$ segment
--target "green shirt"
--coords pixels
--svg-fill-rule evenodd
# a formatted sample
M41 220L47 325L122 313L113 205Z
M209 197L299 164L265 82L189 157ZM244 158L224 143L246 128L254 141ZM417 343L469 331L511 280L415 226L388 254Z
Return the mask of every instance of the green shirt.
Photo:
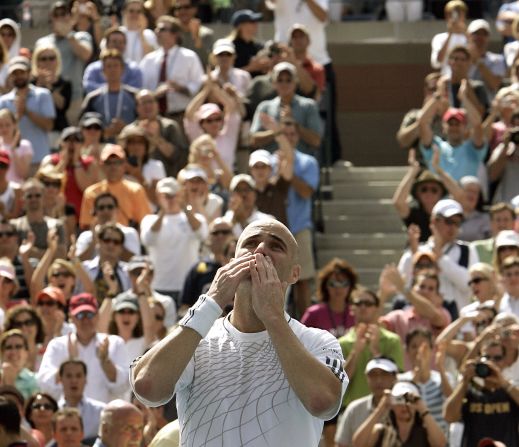
M20 372L16 378L15 382L15 386L18 390L23 395L26 400L30 398L33 394L39 390L39 388L35 373L24 367Z
M352 401L361 398L370 394L371 392L368 386L365 370L366 365L373 357L367 345L358 357L355 372L352 377L349 377L349 384L343 400L343 407L345 407ZM380 336L379 343L380 355L390 358L395 361L401 371L403 371L403 351L400 338L397 334L380 327ZM343 337L339 338L339 342L345 359L347 359L353 348L356 338L355 328L351 328Z
M492 265L493 252L494 248L494 238L488 238L490 239L479 240L475 241L471 244L476 250L479 257L479 261L487 264Z

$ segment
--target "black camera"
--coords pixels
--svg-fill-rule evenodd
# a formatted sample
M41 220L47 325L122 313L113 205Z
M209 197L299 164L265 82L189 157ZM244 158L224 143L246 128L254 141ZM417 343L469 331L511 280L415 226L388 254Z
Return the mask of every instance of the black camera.
M485 378L489 377L492 373L492 371L490 367L483 360L475 364L475 372L476 376L481 378Z
M518 143L519 145L519 127L514 127L509 131L510 133L510 141L517 145Z

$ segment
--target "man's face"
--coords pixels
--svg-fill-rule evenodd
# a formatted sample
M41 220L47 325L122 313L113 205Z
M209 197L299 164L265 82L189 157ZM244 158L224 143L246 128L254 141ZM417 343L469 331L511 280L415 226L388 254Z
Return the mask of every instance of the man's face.
M139 119L153 119L157 116L158 112L158 105L157 100L150 94L141 96L137 98L137 111Z
M290 46L296 51L298 51L305 52L309 45L309 39L307 35L302 31L297 29L292 33L290 41Z
M162 22L158 22L155 31L159 45L166 47L171 47L175 45L177 40L177 33L172 32L171 23Z
M438 232L440 236L444 242L453 242L457 238L462 221L462 217L459 215L455 215L448 218L438 216L434 218L434 223Z
M123 179L125 172L125 160L122 159L116 156L112 155L103 163L103 167L106 177L109 182L117 182Z
M280 96L284 96L293 95L296 89L296 84L294 79L291 73L286 71L282 71L278 76L277 79L274 83L274 86L279 97Z
M86 385L86 376L82 366L79 364L69 364L64 367L63 373L60 379L63 386L64 394L66 398L81 398L83 395L84 389Z
M95 215L99 223L102 224L114 221L116 212L116 206L114 200L109 197L105 197L97 201L95 208Z
M81 442L84 436L84 435L79 418L74 416L60 416L56 421L56 425L54 433L54 438L58 447L81 447Z
M120 410L112 416L106 436L103 436L103 443L109 447L140 447L142 438L144 425L142 413L136 409L134 410L128 409L126 410Z
M513 230L514 226L514 222L515 220L513 214L508 210L503 210L493 214L491 217L491 227L492 235L495 236L501 231L506 230Z
M51 20L53 28L62 23L70 20L70 15L66 8L57 8L52 12L51 16Z
M121 80L122 78L124 68L123 64L120 59L113 57L108 57L103 62L103 72L107 82L116 82Z
M95 335L97 331L96 329L98 320L98 316L97 312L83 311L71 316L72 321L76 328L77 333L79 337L87 339L91 338Z
M42 200L43 190L37 187L30 187L24 191L25 210L30 211L37 211L41 210L43 205Z
M367 293L361 293L353 299L352 304L352 312L354 316L357 323L361 323L370 324L375 323L378 313L378 307L377 303L375 299L371 294Z
M232 193L238 194L241 197L242 203L246 210L252 212L255 206L256 198L256 192L248 183L244 182L240 182Z
M109 258L107 259L118 258L122 255L123 239L120 233L111 229L109 229L104 231L102 235L99 238L99 253L102 259Z
M469 35L469 42L473 44L479 50L483 52L486 52L488 45L489 39L489 35L487 31L483 29L481 29Z
M13 83L16 88L21 89L25 88L29 83L30 75L30 71L21 69L17 69L12 72L11 77Z
M221 219L217 219L210 224L209 231L209 245L211 249L214 253L223 253L224 247L228 240L232 235L232 227L228 222Z
M299 141L299 133L296 127L297 126L290 124L292 125L283 125L282 129L283 133L288 140L291 146L295 148L297 145Z
M180 212L181 208L179 202L180 198L177 193L174 195L166 193L157 193L158 202L160 206L165 212L170 213L175 213Z
M390 390L393 386L396 380L395 374L390 373L378 368L372 370L366 375L369 388L375 397L379 398L383 395L385 390Z
M0 250L3 251L5 250L8 251L11 249L15 249L18 245L17 241L16 232L12 226L8 224L0 224Z
M106 45L108 49L114 49L118 50L121 54L124 54L126 49L126 38L124 34L119 32L115 32L111 34L110 35Z
M466 77L468 73L471 63L470 58L465 52L457 51L449 55L448 63L452 71L452 74L458 77Z
M194 18L197 10L196 7L191 4L191 0L177 0L173 9L174 11L174 16L178 18L184 25L189 24L190 20Z
M519 266L514 265L505 269L502 273L503 285L506 292L513 296L519 296Z
M446 135L449 142L454 145L458 145L464 140L465 136L466 129L466 125L456 119L453 118L443 123L443 131Z

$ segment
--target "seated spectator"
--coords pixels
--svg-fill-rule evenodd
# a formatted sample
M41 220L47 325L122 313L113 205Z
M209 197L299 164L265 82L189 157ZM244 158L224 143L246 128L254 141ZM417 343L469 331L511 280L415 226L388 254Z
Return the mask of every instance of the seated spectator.
M369 389L371 393L364 397L355 400L351 402L343 413L339 417L335 439L336 447L351 447L354 434L357 430L375 409L385 394L386 390L391 390L396 380L396 376L398 372L398 367L390 358L382 357L377 357L369 361L365 369L365 373Z
M463 222L460 228L459 236L460 240L470 242L488 237L490 234L490 218L488 213L483 210L483 205L484 199L480 180L474 176L464 176L459 181L464 193L464 199L462 202L464 214Z
M126 177L138 183L145 189L151 208L157 207L157 202L155 195L155 190L157 182L166 176L166 172L164 166L161 161L150 157L152 144L143 128L136 126L126 126L117 137L118 144L122 147L126 154Z
M86 397L84 393L87 377L87 365L84 361L76 359L70 359L63 362L60 366L58 372L58 380L61 384L63 388L63 394L58 401L58 405L60 409L69 408L77 409L82 420L82 437L92 442L97 435L100 419L101 412L105 406L105 403Z
M185 135L180 125L175 121L166 117L159 115L159 104L154 92L144 89L138 92L136 96L137 106L137 119L128 126L137 126L144 130L152 144L150 153L152 158L162 161L168 176L176 177L180 169L184 167L187 161L188 147Z
M502 230L496 237L492 260L492 264L495 270L501 275L501 270L505 260L509 257L515 257L519 256L519 235L513 230Z
M174 17L179 21L181 29L180 33L180 37L183 47L187 48L195 52L198 56L202 65L206 67L208 63L209 56L214 42L214 33L212 29L201 24L201 20L197 16L199 0L177 0L172 8Z
M129 0L124 2L122 10L122 29L126 36L126 43L125 60L131 61L138 64L146 55L154 51L158 47L157 38L153 30L149 29L146 18L144 14L144 6L142 0Z
M140 185L124 178L125 172L126 155L123 149L117 145L108 144L103 149L101 155L101 165L105 175L106 179L94 184L87 188L84 192L80 218L80 227L86 229L90 227L94 217L92 213L96 196L104 192L109 192L117 198L119 210L117 214L117 222L127 226L131 223L134 226L138 227L143 217L150 212L150 209L144 188Z
M144 445L153 446L157 447L156 443L155 436L162 428L168 425L168 420L165 413L165 405L157 407L149 407L140 402L136 396L132 394L130 402L138 408L142 412L144 417L143 441ZM168 441L170 445L179 445L174 443L173 439L170 438ZM154 444L151 444L152 440Z
M209 186L206 171L199 166L194 164L188 164L185 168L180 171L178 175L178 181L181 186L181 192L185 202L191 204L194 212L204 216L208 224L217 218L222 216L224 203L222 197L209 191Z
M34 308L26 304L11 307L6 313L3 328L4 332L14 329L21 330L26 339L28 348L28 356L25 365L28 369L34 372L38 371L43 352L42 350L44 339L44 332L42 320Z
M75 254L82 262L93 258L98 255L98 242L95 237L96 231L96 227L108 223L115 223L122 231L124 235L124 244L122 248L121 260L128 261L132 256L140 254L141 250L139 236L135 228L117 223L118 203L117 198L109 192L104 192L95 197L93 209L92 213L94 218L91 228L80 233L76 242L76 250Z
M201 242L208 236L207 222L203 216L195 213L193 205L187 201L183 209L180 194L180 185L175 179L167 177L157 183L157 196L160 209L158 215L149 215L144 218L141 225L141 241L147 247L151 261L154 266L153 288L160 293L171 296L179 308L180 296L185 278L190 268L197 261ZM170 247L175 247L174 251Z
M519 91L512 87L500 88L492 102L490 111L483 123L483 127L487 141L489 142L489 150L492 155L495 148L503 141L506 131L515 127L517 119L515 113L519 105Z
M21 418L16 404L5 397L1 395L0 400L0 425L2 432L2 441L6 446L27 445L24 441L21 432Z
M7 108L0 109L0 147L2 151L6 151L9 154L10 162L7 172L7 180L21 184L28 178L33 154L33 149L30 141L22 137L18 125L18 121L13 111Z
M29 179L23 184L22 188L26 214L23 216L10 221L19 233L22 239L27 238L30 231L34 234L34 242L30 251L30 256L41 259L48 246L48 234L49 230L55 229L59 235L58 249L56 253L57 257L63 257L65 254L66 245L64 228L61 222L57 219L45 215L43 208L43 185L38 179Z
M109 50L112 49L118 50L124 57L124 65L121 83L139 90L142 86L142 73L136 62L127 59L126 53L127 43L127 38L124 29L119 27L111 27L104 32L105 48ZM95 60L88 65L85 69L82 83L85 94L88 94L106 84L107 81L103 72L103 64L101 60Z
M238 174L233 177L229 188L231 195L229 201L228 210L223 217L233 225L233 234L237 239L247 225L259 219L272 217L259 211L256 205L257 194L255 189L256 185L253 178L247 174Z
M206 80L202 89L191 101L187 107L184 119L184 127L188 138L192 141L203 134L207 134L215 140L217 149L220 156L227 165L229 169L233 170L241 123L241 116L239 110L239 103L236 98L231 97L228 93L209 77ZM223 112L216 103L205 103L210 97L223 105Z
M494 202L498 201L509 202L516 196L519 189L518 175L519 173L519 151L515 142L516 136L519 128L514 127L505 131L503 138L503 142L497 145L491 155L487 165L488 169L489 180L498 184L493 198Z
M317 295L319 299L320 303L311 306L306 310L301 319L302 323L309 327L314 327L327 330L338 338L346 334L349 328L355 325L355 321L351 307L351 297L357 285L358 277L354 269L345 261L338 258L334 258L325 265L320 271L318 275Z
M9 59L19 55L21 44L21 32L19 24L13 20L8 18L3 18L5 19L0 20L0 39L6 48L9 55Z
M444 132L446 136L445 141L433 134L430 122L431 116L434 112L438 99L433 98L420 118L420 151L430 170L433 155L433 146L437 146L440 151L439 166L458 182L465 175L476 176L481 163L486 156L488 147L485 141L481 123L481 117L474 107L472 102L467 97L466 88L467 84L465 80L459 94L463 99L463 103L467 112L461 109L448 109L442 117ZM467 118L470 125L470 139L465 138L468 127Z
M421 396L418 388L414 383L406 381L397 381L390 392L384 395L376 408L354 434L352 443L353 447L374 447L379 441L384 445L394 445L395 439L402 443L411 442L417 445L431 447L444 447L448 444L446 437L441 428L436 422Z
M432 49L431 54L431 66L435 69L439 69L443 75L448 74L449 72L448 56L453 48L459 46L464 46L467 44L466 29L466 23L467 5L461 0L451 0L445 4L444 13L446 22L447 32L443 32L435 35L432 40L431 45Z
M142 439L144 426L144 419L140 410L132 404L119 399L110 402L105 408L102 413L99 429L99 435L95 443L96 446L117 447L124 445L140 445Z
M499 307L499 312L506 312L514 314L515 316L519 316L519 281L516 280L519 276L519 256L509 256L504 261L500 269L500 272L505 293L502 296Z
M473 241L471 245L475 247L480 261L488 264L492 264L492 258L494 250L495 239L498 233L504 230L513 230L513 227L515 219L515 212L512 206L503 202L492 205L489 210L490 222L490 228L491 238Z
M65 319L65 312L67 305L64 294L60 288L49 286L40 291L36 297L36 309L42 321L45 337L43 343L44 348L54 337L68 334L74 332L74 326Z
M56 442L56 447L81 447L85 446L81 442L84 437L83 420L81 415L77 409L67 407L59 410L54 414L52 420L53 436Z
M25 399L27 399L38 390L38 385L35 373L26 367L28 359L29 345L26 337L22 331L18 329L12 329L2 333L0 337L0 353L2 369L0 376L0 384L15 386L22 394Z
M31 81L34 85L48 89L51 93L56 113L53 124L52 131L56 133L50 136L54 137L50 143L54 146L57 137L61 131L69 125L66 114L71 102L72 96L72 83L62 78L62 64L60 52L53 44L43 44L35 48L32 56Z
M505 3L501 4L498 11L496 19L496 27L499 32L502 36L503 43L507 43L513 41L513 26L514 20L519 12L519 6L518 1L512 1Z
M287 62L276 64L272 73L272 80L276 89L277 95L274 99L265 101L259 104L255 112L251 126L251 144L255 147L263 147L271 152L278 147L274 140L276 136L272 130L266 130L263 123L265 114L275 119L279 117L292 117L297 124L300 136L299 150L305 153L312 154L317 151L321 143L322 125L318 112L318 107L312 99L302 97L296 94L297 72L294 65Z
M26 403L25 416L31 427L43 434L45 445L51 445L54 440L53 436L52 421L53 416L58 410L58 406L56 401L50 394L43 392L38 392L30 397Z
M124 362L126 358L124 342L119 336L97 333L96 326L99 319L97 301L95 297L89 294L81 294L73 297L69 304L70 317L76 328L76 333L54 338L49 344L43 358L38 374L38 380L41 390L47 391L58 398L62 392L62 385L56 381L60 366L64 361L72 357L79 359L88 365L87 380L84 396L107 403L114 396L121 396L126 392L128 385L128 366Z
M86 112L81 118L79 125L83 139L83 148L84 154L93 157L97 164L101 164L100 156L103 145L103 133L104 127L101 115L96 112ZM98 172L101 177L103 172Z
M433 253L440 269L439 278L440 293L445 299L445 304L448 308L452 318L457 318L459 308L467 304L470 294L468 283L469 279L468 268L478 261L477 254L474 248L467 245L457 239L458 232L462 221L463 209L459 203L451 199L442 199L434 207L431 213L431 227L432 235L426 243L420 245L417 250L421 252L426 251ZM410 250L406 250L399 261L398 269L409 283L412 276L412 258L414 253Z
M491 341L482 348L480 356L467 362L462 369L462 379L458 384L444 406L444 418L448 423L463 422L464 426L462 447L476 445L485 437L490 437L503 442L507 445L515 445L519 443L519 437L517 426L519 419L519 391L515 385L504 378L501 371L504 365L505 349L502 344L496 341ZM489 405L501 410L498 411L483 411ZM475 378L480 378L476 383Z
M98 112L102 117L104 125L104 137L113 143L124 126L134 121L136 117L135 107L136 108L135 94L138 92L134 88L123 84L123 77L125 64L122 53L115 49L106 49L101 53L100 58L103 68L103 73L107 83L88 94L83 101L81 108L81 116L88 112Z
M210 77L223 88L230 83L236 90L240 98L244 98L251 82L251 77L249 72L234 66L236 59L236 49L232 41L225 39L218 39L214 44L212 48L212 62L215 68L210 72Z
M11 162L10 157L8 152L0 150L0 215L5 219L11 219L19 217L22 213L23 202L22 201L22 191L20 187L17 183L7 180L8 169L9 169Z
M356 324L339 340L346 362L344 368L350 380L343 402L341 407L346 407L354 400L368 395L370 391L365 373L368 362L374 358L384 356L393 358L399 370L403 370L403 353L402 344L398 335L387 330L378 324L378 317L381 306L379 298L374 292L364 289L356 292L353 296L351 303L351 308Z
M10 60L8 71L9 77L13 84L14 88L0 97L0 109L8 108L15 116L20 117L19 122L19 126L20 134L31 143L33 150L33 154L32 163L38 163L49 153L50 149L47 132L52 130L54 121L56 114L51 93L45 88L33 86L29 82L31 65L29 59L19 56Z

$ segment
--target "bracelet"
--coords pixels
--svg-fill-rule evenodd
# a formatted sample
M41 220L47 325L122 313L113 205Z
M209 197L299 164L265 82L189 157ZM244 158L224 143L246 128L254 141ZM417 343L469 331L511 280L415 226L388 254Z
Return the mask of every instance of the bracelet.
M428 415L431 413L429 412L431 411L428 410L424 411L424 412L420 414L420 418L423 419Z
M181 326L188 327L196 331L203 338L206 336L216 320L221 316L222 309L214 299L206 295L201 295L195 304L191 307L183 318L177 323Z

